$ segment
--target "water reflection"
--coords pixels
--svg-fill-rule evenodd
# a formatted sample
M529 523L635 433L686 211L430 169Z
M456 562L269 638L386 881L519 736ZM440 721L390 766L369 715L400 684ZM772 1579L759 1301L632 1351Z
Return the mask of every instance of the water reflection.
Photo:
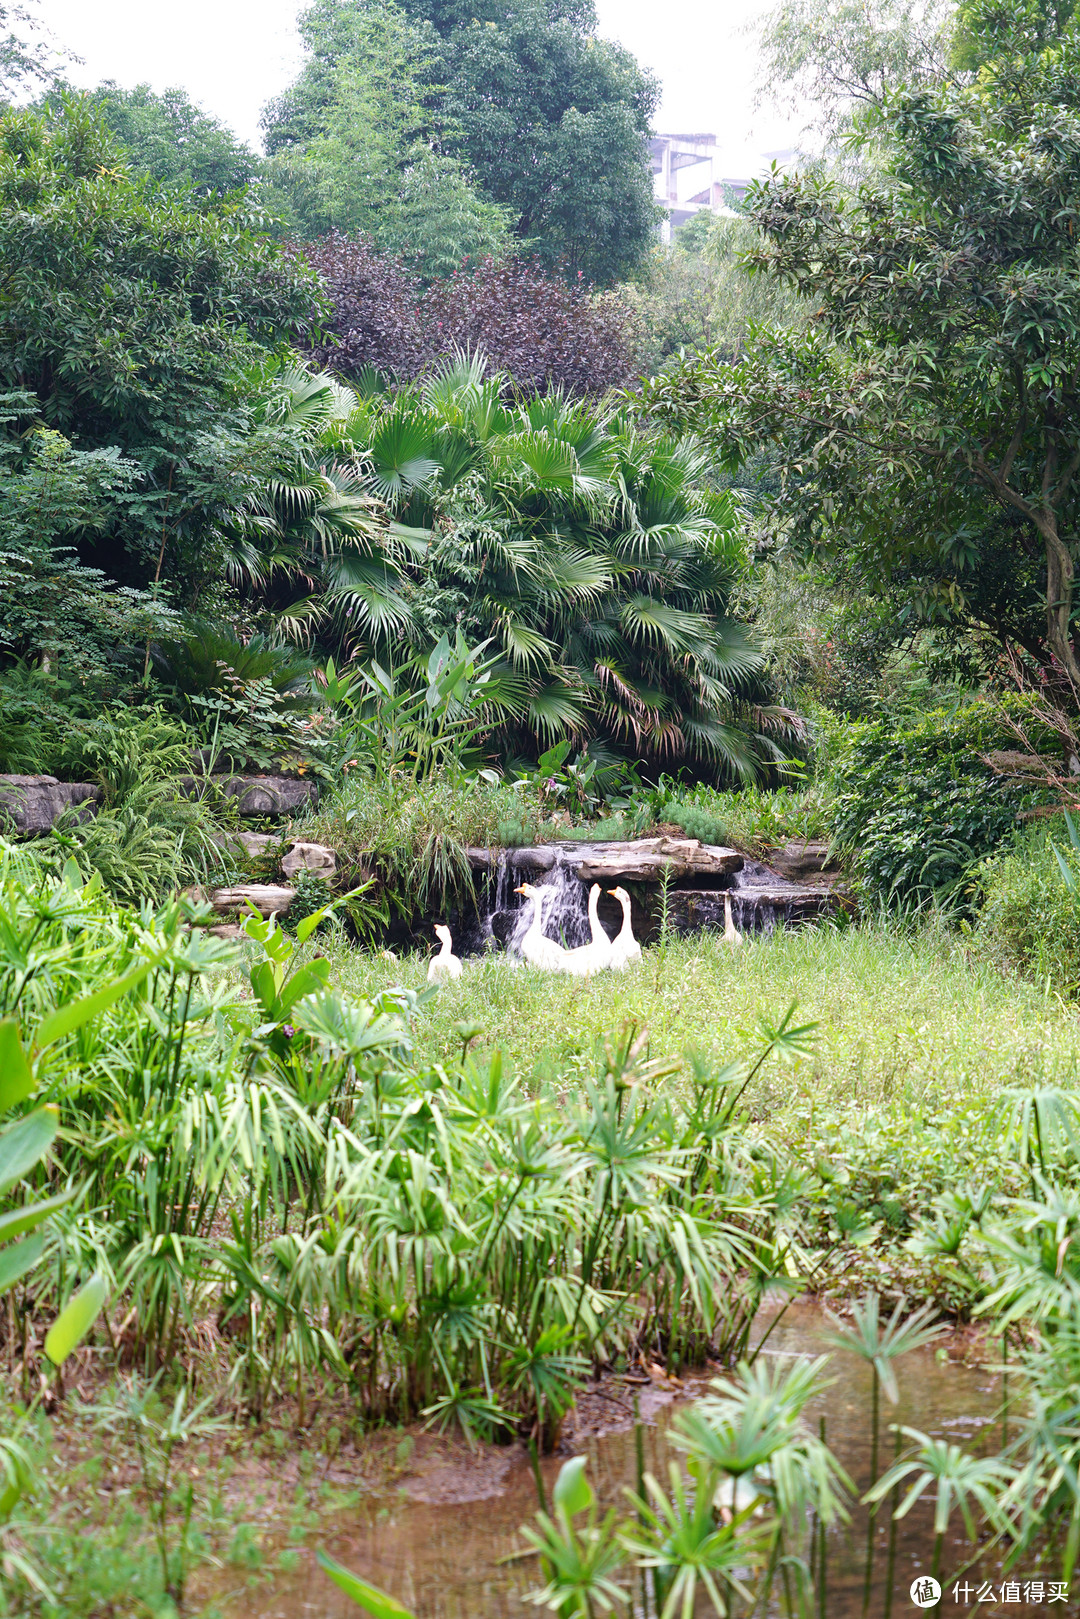
M520 1596L539 1582L536 1561L499 1562L522 1548L518 1527L536 1511L536 1490L528 1463L517 1449L477 1473L467 1501L416 1500L400 1492L372 1499L351 1513L332 1516L323 1539L326 1548L364 1578L392 1594L420 1619L506 1619L507 1614L540 1612L520 1605ZM898 1421L982 1453L995 1447L1000 1383L992 1372L936 1359L933 1349L914 1351L898 1363L900 1402L895 1409L882 1400L882 1425ZM276 1575L272 1589L243 1587L239 1573L223 1580L216 1593L230 1619L308 1619L353 1619L358 1610L318 1571L311 1553L304 1549L297 1572ZM814 1426L824 1417L828 1442L861 1489L868 1487L870 1462L870 1371L856 1356L835 1352L830 1370L836 1381L806 1413ZM829 1531L826 1611L831 1619L857 1619L864 1611L866 1517L857 1510L850 1528ZM623 1487L635 1481L635 1438L626 1408L612 1404L612 1430L587 1438L578 1448L589 1456L588 1475L604 1503L621 1503ZM892 1612L898 1617L914 1611L907 1593L913 1578L929 1570L932 1539L930 1511L919 1508L899 1524ZM793 1306L769 1337L765 1354L822 1354L826 1321L812 1305ZM664 1480L671 1456L665 1432L676 1406L669 1405L651 1411L645 1430L645 1467ZM876 1619L885 1613L887 1516L880 1515L874 1577L867 1612ZM959 1536L945 1548L944 1574L957 1573L971 1553ZM565 1457L556 1457L544 1464L549 1489ZM889 1433L882 1442L882 1471L893 1447ZM990 1560L980 1574L986 1580L998 1573ZM428 1480L427 1494L438 1494L438 1481ZM995 1609L984 1605L975 1610L986 1615Z

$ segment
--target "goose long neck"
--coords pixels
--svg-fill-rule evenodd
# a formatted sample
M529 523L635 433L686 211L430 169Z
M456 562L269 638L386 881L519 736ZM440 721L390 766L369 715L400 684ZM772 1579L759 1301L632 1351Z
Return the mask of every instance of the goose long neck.
M588 915L591 938L595 942L602 936L606 943L606 934L602 933L598 916L599 891L595 884L590 891L588 906Z
M631 911L630 901L626 898L620 898L620 904L622 908L623 916L623 921L620 933L620 937L632 938Z

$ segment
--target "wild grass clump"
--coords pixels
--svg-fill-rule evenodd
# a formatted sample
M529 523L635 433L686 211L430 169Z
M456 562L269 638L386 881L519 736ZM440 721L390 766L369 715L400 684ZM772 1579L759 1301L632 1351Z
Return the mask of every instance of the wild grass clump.
M348 886L373 877L394 912L407 918L426 909L445 910L473 893L473 879L466 853L469 847L487 848L539 840L541 824L535 802L519 790L480 778L464 780L435 775L419 782L395 773L379 777L366 775L350 778L298 829L299 835L334 848L343 880Z
M1080 991L1080 891L1067 883L1059 861L1080 878L1080 864L1059 821L1049 828L1045 822L1036 823L1013 841L1012 846L983 863L974 877L983 890L977 937L992 958L1008 969L1019 969L1043 985L1054 985L1058 992L1074 998Z
M157 707L106 712L74 731L68 740L71 774L97 783L102 791L101 807L92 815L78 809L60 818L47 836L26 845L46 870L58 875L68 859L73 859L86 878L97 871L106 890L119 903L137 906L146 901L155 906L184 885L223 880L232 868L223 851L219 828L221 821L236 823L235 803L225 800L211 779L193 777L195 736L187 726Z
M828 793L822 785L772 789L746 788L737 792L723 792L701 784L681 793L663 807L663 818L681 826L687 834L705 843L731 846L764 859L770 850L794 839L829 839L830 819Z

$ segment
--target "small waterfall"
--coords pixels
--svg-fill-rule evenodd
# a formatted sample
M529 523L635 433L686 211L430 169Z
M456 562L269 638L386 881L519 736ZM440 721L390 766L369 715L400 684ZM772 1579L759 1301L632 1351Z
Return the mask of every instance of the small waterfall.
M500 849L496 856L493 875L487 878L487 889L490 902L487 909L478 908L477 919L479 926L478 940L469 940L470 952L477 949L481 952L502 949L502 944L493 927L495 918L517 908L519 898L512 893L512 874L506 849Z
M588 918L587 887L570 867L565 854L560 849L550 870L537 886L547 895L554 889L555 898L544 897L544 931L545 935L569 949L589 943L591 936ZM521 896L522 902L506 944L507 951L520 957L520 947L532 920L534 903Z

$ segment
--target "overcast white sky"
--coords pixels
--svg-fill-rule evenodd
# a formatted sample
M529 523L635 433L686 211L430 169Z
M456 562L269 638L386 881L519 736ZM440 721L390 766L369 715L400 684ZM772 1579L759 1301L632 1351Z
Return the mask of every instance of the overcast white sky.
M36 10L57 41L85 59L85 65L69 70L74 82L91 86L109 77L128 87L145 81L158 90L178 84L206 109L232 126L241 137L258 146L259 108L293 78L302 56L293 21L305 0L181 0L178 5L147 0L38 0ZM748 170L761 153L794 144L794 127L767 109L753 112L757 65L753 40L742 31L764 8L760 0L597 0L603 36L619 40L660 77L664 94L655 127L670 131L713 131L730 159L723 165L730 174Z

